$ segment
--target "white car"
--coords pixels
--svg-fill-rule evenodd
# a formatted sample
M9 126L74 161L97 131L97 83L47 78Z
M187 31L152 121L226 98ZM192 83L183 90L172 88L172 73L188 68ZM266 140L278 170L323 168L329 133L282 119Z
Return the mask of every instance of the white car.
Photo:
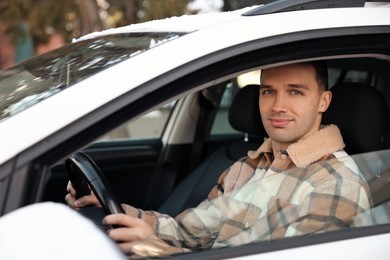
M227 248L204 250L171 257L173 258L219 259L224 258L276 258L323 259L332 257L354 259L372 258L385 259L389 256L390 228L390 7L389 1L373 2L355 0L291 1L282 0L231 12L191 15L143 23L90 34L62 47L19 64L0 73L0 217L28 205L51 201L65 204L66 186L69 178L65 162L72 154L82 151L90 156L99 167L114 194L105 199L117 200L140 208L157 210L174 216L186 208L195 206L206 197L222 171L251 149L256 149L265 138L261 126L252 124L259 121L256 95L253 100L236 101L235 95L258 83L262 68L308 60L326 60L329 68L330 84L334 96L331 107L324 115L324 124L335 123L340 127L346 144L346 150L356 162L370 186L374 207L367 215L357 216L350 227L333 232L266 241ZM240 117L237 108L255 112L246 117Z

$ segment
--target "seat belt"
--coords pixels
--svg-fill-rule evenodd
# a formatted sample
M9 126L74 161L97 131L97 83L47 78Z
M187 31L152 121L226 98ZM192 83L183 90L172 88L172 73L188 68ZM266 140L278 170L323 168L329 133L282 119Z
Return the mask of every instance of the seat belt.
M202 161L204 154L204 148L207 137L210 131L211 125L211 116L213 111L217 106L220 100L222 95L221 95L225 88L225 84L220 84L213 87L208 88L203 91L199 92L198 99L198 103L200 108L198 116L198 120L194 136L193 146L191 151L191 155L188 167L189 171L187 172L192 172L198 165ZM216 101L216 96L218 97Z

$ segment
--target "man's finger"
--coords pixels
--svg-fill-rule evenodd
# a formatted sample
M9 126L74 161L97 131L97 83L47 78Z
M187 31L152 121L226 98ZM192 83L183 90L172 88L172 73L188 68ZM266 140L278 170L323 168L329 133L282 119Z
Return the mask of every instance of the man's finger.
M79 207L76 207L75 204L75 197L70 194L68 194L65 196L65 200L69 206L77 210L79 210Z
M107 215L103 220L103 224L108 225L119 225L129 227L133 227L137 225L137 224L140 220L137 218L131 217L125 214L121 213L119 214L115 214Z
M76 196L76 191L73 187L72 183L69 181L68 180L67 189L66 187L67 192L69 192L72 196Z

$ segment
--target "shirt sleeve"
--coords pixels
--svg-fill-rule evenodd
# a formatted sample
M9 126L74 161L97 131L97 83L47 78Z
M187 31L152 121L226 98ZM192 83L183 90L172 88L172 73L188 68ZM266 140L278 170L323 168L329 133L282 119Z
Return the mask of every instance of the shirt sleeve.
M221 196L234 189L237 185L242 186L253 174L255 167L247 163L246 159L238 161L220 175L218 182L210 192L207 198L195 208L191 208L184 211L174 218L168 215L159 213L155 211L143 211L127 205L123 205L127 214L136 217L140 218L147 222L153 229L158 238L173 246L186 248L191 250L195 249L212 247L215 240L217 238L223 224L229 219L235 217L233 215L246 210L248 207L247 203L243 203L235 200L228 196ZM241 172L250 173L241 177Z
M195 208L187 209L174 218L168 215L153 211L145 211L136 208L129 205L123 204L126 214L143 220L149 224L153 229L158 238L173 246L181 248L183 247L189 249L208 248L212 246L213 240L217 235L220 227L221 213L219 209L213 206L215 198L223 194L216 185L210 192L207 199L206 199ZM220 177L218 183L222 183L226 175L226 170Z

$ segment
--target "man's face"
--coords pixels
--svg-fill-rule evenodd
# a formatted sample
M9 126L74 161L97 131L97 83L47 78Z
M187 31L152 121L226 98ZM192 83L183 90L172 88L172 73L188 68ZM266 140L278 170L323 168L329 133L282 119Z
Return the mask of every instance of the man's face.
M321 113L325 111L328 107L331 99L331 93L328 91L320 91L318 84L315 77L315 69L309 65L303 64L295 64L262 70L259 102L259 106L263 124L265 129L272 140L280 144L285 148L290 144L318 130L321 122Z

